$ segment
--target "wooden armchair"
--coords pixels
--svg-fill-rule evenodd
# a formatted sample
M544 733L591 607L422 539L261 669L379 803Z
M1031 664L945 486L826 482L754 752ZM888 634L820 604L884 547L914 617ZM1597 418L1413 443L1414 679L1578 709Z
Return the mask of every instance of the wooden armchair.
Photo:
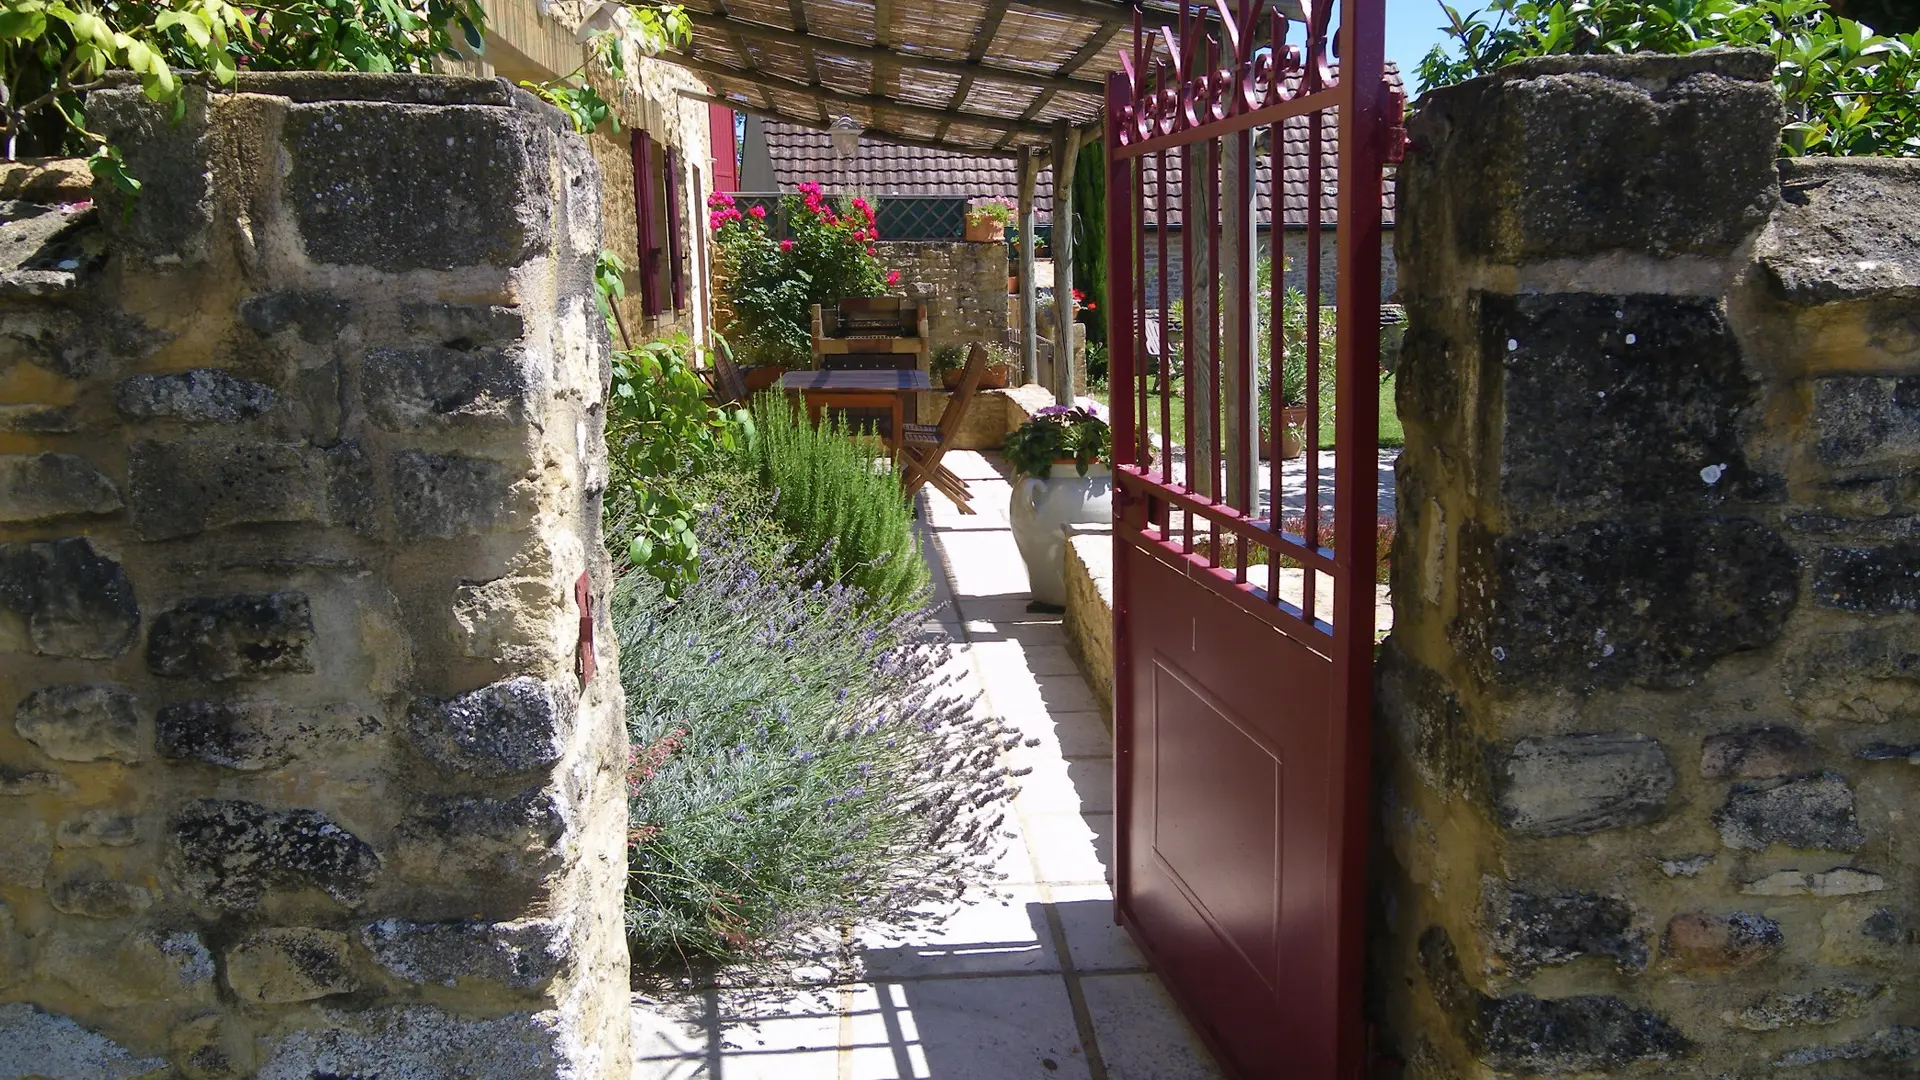
M847 299L839 301L831 318L824 314L821 304L812 307L812 349L815 367L833 369L929 369L930 333L927 304L907 297L887 296Z

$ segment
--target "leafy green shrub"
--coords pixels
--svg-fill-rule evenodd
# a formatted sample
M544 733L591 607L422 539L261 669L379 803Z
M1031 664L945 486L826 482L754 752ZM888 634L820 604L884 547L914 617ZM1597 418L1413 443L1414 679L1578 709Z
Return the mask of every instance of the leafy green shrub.
M937 674L945 651L911 640L919 612L890 617L845 585L818 585L819 565L761 566L743 538L718 515L702 519L705 571L676 601L647 575L628 573L617 582L609 606L619 640L631 738L628 929L637 962L655 969L776 953L810 931L856 923L893 924L927 902L949 898L986 874L1010 782L996 756L1014 739L999 721L982 717Z
M752 414L756 432L747 461L763 488L777 493L776 515L802 551L822 553L816 572L823 583L843 582L858 588L876 605L895 613L921 606L930 580L920 556L912 511L894 474L876 469L876 461L886 450L872 437L850 435L836 419L814 427L783 395L766 393L754 400Z
M698 547L694 527L698 501L689 482L726 464L751 441L753 424L745 409L716 409L706 400L707 386L691 365L697 348L683 334L613 354L613 378L608 398L606 435L609 454L609 477L605 509L609 537L619 535L621 547L614 554L655 577L672 590L698 571Z
M1111 460L1112 450L1111 431L1105 420L1086 407L1056 405L1043 408L1005 438L1002 454L1018 474L1046 477L1055 463L1073 460L1080 476L1085 476L1093 464Z
M811 361L811 307L816 304L831 306L841 299L876 296L898 281L898 271L886 272L870 246L878 237L873 208L860 197L838 207L830 206L817 184L800 184L802 195L782 198L781 209L790 236L777 239L762 206L740 211L730 193L716 192L709 199L709 223L717 251L720 284L735 318L727 330L730 339L749 363L805 368Z
M1823 0L1493 0L1488 10L1465 15L1442 3L1459 56L1436 46L1417 67L1423 90L1492 72L1519 59L1544 55L1647 52L1687 53L1718 46L1767 47L1776 58L1775 79L1792 117L1782 136L1786 154L1920 156L1920 30L1901 36L1879 36L1869 25L1833 15Z

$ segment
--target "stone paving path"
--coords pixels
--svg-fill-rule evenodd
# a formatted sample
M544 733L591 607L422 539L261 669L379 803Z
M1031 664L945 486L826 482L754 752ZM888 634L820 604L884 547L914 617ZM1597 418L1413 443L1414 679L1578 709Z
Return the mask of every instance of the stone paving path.
M1027 579L1006 519L1010 487L995 460L956 451L946 463L974 486L976 516L961 516L943 496L929 494L926 518L938 599L949 601L944 626L964 645L961 659L985 693L985 704L1039 743L1014 752L1014 765L1029 767L1000 869L1008 878L909 934L857 936L850 970L799 972L783 985L713 991L681 1001L635 1000L637 1080L1218 1080L1222 1075L1111 913L1112 766L1109 727L1068 653L1059 617L1027 613Z

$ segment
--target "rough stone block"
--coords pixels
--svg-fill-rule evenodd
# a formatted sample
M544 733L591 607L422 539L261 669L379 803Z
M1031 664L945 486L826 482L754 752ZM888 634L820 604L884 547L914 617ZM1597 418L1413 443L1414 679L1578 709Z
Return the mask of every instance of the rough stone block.
M75 785L63 775L45 770L18 770L0 764L0 796L27 796L46 793L57 794L71 794L75 789Z
M1661 942L1662 953L1666 960L1682 970L1697 972L1726 971L1746 967L1777 954L1786 944L1778 922L1754 912L1735 912L1723 915L1704 912L1692 912L1675 916L1669 923Z
M1811 422L1816 434L1816 450L1823 463L1836 466L1859 466L1920 461L1920 376L1890 377L1848 375L1823 377L1813 381L1813 406Z
M1579 734L1523 739L1515 744L1496 774L1497 802L1503 824L1517 833L1542 836L1581 834L1655 821L1664 815L1676 778L1663 747L1655 740L1639 732L1604 734Z
M420 269L446 270L473 265L508 267L520 264L550 243L549 174L552 134L535 116L515 110L494 108L438 108L386 103L330 102L292 107L285 117L282 139L290 164L283 197L292 209L308 256L322 264L365 266L396 273Z
M1884 891L1888 886L1882 875L1847 867L1838 867L1828 871L1809 873L1793 870L1780 870L1742 885L1742 894L1764 896L1804 896L1835 897Z
M1798 1068L1812 1065L1845 1062L1863 1063L1854 1067L1872 1070L1854 1075L1903 1075L1912 1073L1912 1067L1897 1068L1908 1063L1920 1062L1920 1027L1897 1026L1875 1032L1863 1038L1834 1044L1802 1047L1781 1055L1771 1063L1777 1068ZM1896 1067L1898 1071L1888 1071L1883 1067Z
M1798 597L1799 565L1791 548L1776 532L1751 520L1708 517L1678 520L1607 519L1554 532L1525 533L1496 539L1490 551L1463 530L1460 634L1472 657L1493 679L1508 685L1566 685L1567 681L1605 687L1625 684L1660 687L1689 684L1721 657L1777 641Z
M350 940L345 933L311 928L269 928L250 935L225 953L225 976L229 987L242 1002L253 1004L274 1004L307 1001L357 990L363 984L353 971Z
M1803 992L1774 993L1755 1001L1736 1013L1730 1011L1722 1015L1723 1022L1746 1031L1773 1031L1791 1027L1828 1025L1862 1016L1873 1003L1883 997L1889 988L1884 985L1841 984Z
M1728 255L1764 223L1777 198L1776 161L1783 110L1770 81L1771 56L1755 50L1679 56L1548 57L1507 66L1498 74L1430 92L1408 124L1416 149L1399 172L1400 227L1424 240L1505 262L1596 256L1616 251L1665 255Z
M120 936L101 936L96 932L56 930L39 949L36 971L109 1008L123 1008L165 1001L176 1005L213 1000L214 961L197 934L188 931L160 932L137 931Z
M425 800L400 825L396 833L396 860L408 878L525 894L560 868L569 826L568 805L557 794L542 787L509 799L436 797Z
M258 294L242 299L238 306L238 314L243 324L261 336L271 336L293 328L304 343L319 345L331 343L346 326L352 313L352 307L346 300L325 292L297 290Z
M1821 913L1821 941L1816 957L1819 962L1830 965L1907 968L1911 966L1915 944L1920 942L1920 935L1900 913L1877 899L1841 899Z
M1583 956L1609 956L1623 972L1644 969L1649 956L1645 933L1637 927L1633 906L1622 897L1585 892L1540 893L1494 885L1488 890L1487 917L1495 953L1504 961L1510 974L1523 978L1541 966L1563 964Z
M1570 515L1635 511L1703 512L1754 484L1741 443L1741 423L1754 398L1754 384L1744 371L1739 345L1716 301L1686 297L1533 294L1517 296L1483 295L1480 299L1480 354L1502 368L1504 424L1500 456L1500 497L1510 529Z
M70 433L79 429L74 408L36 404L0 404L0 433L35 434L61 434Z
M1920 715L1920 630L1893 624L1809 638L1783 659L1783 687L1801 711L1817 718L1882 724L1897 716Z
M1725 803L1713 816L1724 845L1736 849L1763 850L1775 843L1797 849L1858 850L1866 841L1857 824L1854 793L1843 777L1831 773L1796 780L1734 785Z
M217 438L168 441L137 441L129 450L129 494L136 532L145 540L162 540L235 525L322 522L327 518L327 479L323 454L306 444Z
M255 418L272 409L276 396L271 387L239 378L218 369L195 369L178 373L137 375L122 381L116 391L116 407L123 416L135 420L173 420L188 423L229 424Z
M156 674L168 678L193 678L216 682L262 679L285 674L313 672L312 650L315 634L307 596L301 592L190 598L156 616L148 637L147 667Z
M1711 735L1704 738L1700 775L1708 779L1760 780L1777 778L1805 771L1814 750L1800 733L1790 728L1773 726Z
M102 880L74 880L55 884L48 889L51 905L62 913L89 918L107 920L132 917L148 910L153 904L153 894L144 887L123 882Z
M454 638L463 656L494 659L512 667L526 668L554 662L562 647L556 628L564 617L562 596L547 581L533 578L504 578L486 582L464 583L455 588L453 600Z
M408 725L412 741L423 755L444 769L489 778L503 777L552 766L559 760L572 727L577 703L572 694L562 693L541 680L522 676L499 682L452 699L422 698L409 710Z
M383 728L378 718L365 710L343 705L297 708L270 701L191 701L162 707L156 718L157 746L162 757L174 760L194 760L242 771L273 769L332 747L372 738Z
M362 445L355 440L344 440L323 449L330 523L350 529L363 535L375 535L378 531L377 502L373 465Z
M1814 305L1875 298L1910 298L1920 283L1920 241L1906 225L1920 218L1920 165L1909 159L1856 157L1848 158L1801 157L1783 159L1779 165L1784 199L1755 253L1780 295L1794 304Z
M367 413L377 425L391 431L485 429L509 429L526 423L531 386L537 377L524 350L487 348L468 350L438 347L372 349L366 353L361 371L362 393Z
M115 1041L82 1027L69 1017L48 1013L27 1002L0 1005L0 1077L46 1080L136 1080L160 1073L169 1066L165 1057L139 1057Z
M53 849L51 831L44 821L25 816L24 811L12 810L7 816L0 816L0 884L36 888L43 886Z
M204 799L190 803L174 820L170 829L185 887L197 900L216 908L242 911L253 907L268 890L315 887L345 905L357 904L371 887L382 866L372 847L316 810L303 809L278 810L250 802Z
M1877 614L1920 612L1920 542L1907 541L1876 547L1827 547L1820 552L1813 574L1813 599L1822 606L1841 610Z
M530 1077L591 1076L590 1052L574 1028L575 1021L557 1012L508 1014L485 1019L461 1018L425 1004L347 1012L325 1012L311 1025L268 1039L257 1080L311 1080L315 1076L403 1078L457 1076L465 1080L523 1080Z
M424 923L389 918L363 927L360 937L376 962L392 976L417 984L438 983L449 987L467 978L494 982L515 990L536 990L546 985L568 962L572 944L564 928L554 920L538 919L506 923L487 923L468 920Z
M1442 928L1435 926L1423 932L1418 944L1418 962L1441 1009L1475 1056L1495 1070L1522 1073L1605 1073L1641 1062L1670 1061L1688 1054L1693 1046L1666 1018L1610 995L1584 995L1548 1000L1525 994L1502 997L1489 996L1467 983L1452 944Z
M97 808L84 810L59 822L56 832L57 845L64 849L118 848L134 846L138 841L138 820L135 816Z
M502 463L467 457L434 455L412 450L394 455L392 480L396 519L403 539L460 539L490 531L512 520L515 499L509 494L519 475Z
M403 305L400 312L403 327L409 332L447 348L468 349L492 345L505 345L516 341L524 334L524 321L516 309L502 306L441 303L413 303Z
M14 711L15 731L54 760L78 762L105 760L133 763L144 757L139 718L133 697L114 687L97 685L65 684L37 689L21 699Z
M139 612L132 583L120 563L98 554L86 537L19 544L0 544L0 652L26 652L47 656L110 660L126 651L139 627Z
M0 454L0 522L37 522L114 513L123 507L118 489L108 476L84 458L65 453Z

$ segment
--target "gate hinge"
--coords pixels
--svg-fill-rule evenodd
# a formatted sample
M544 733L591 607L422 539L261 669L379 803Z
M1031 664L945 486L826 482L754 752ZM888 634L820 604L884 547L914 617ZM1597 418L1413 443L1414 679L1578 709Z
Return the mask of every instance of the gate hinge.
M1390 90L1388 97L1387 117L1388 121L1383 130L1382 160L1387 164L1399 164L1403 162L1410 142L1405 124L1405 96L1401 90Z
M596 673L596 665L594 643L594 602L590 575L584 571L575 583L574 594L579 611L578 639L575 671L583 686L590 682Z

